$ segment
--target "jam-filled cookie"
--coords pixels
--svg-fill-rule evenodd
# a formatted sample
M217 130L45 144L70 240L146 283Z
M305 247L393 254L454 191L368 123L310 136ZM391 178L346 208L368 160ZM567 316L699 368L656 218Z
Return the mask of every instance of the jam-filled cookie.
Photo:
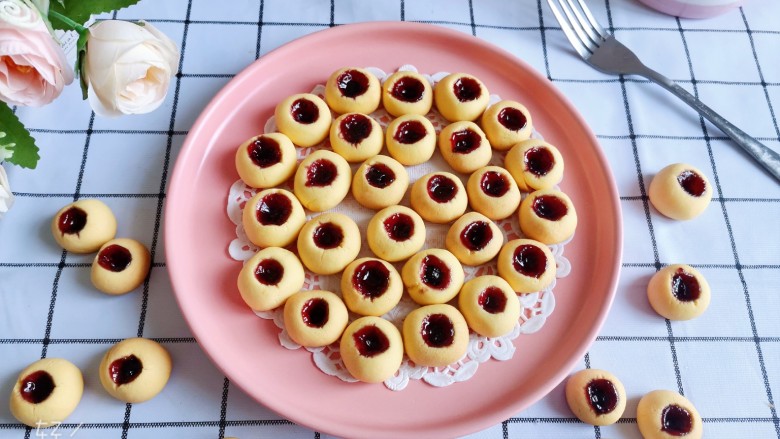
M361 315L380 316L388 312L396 306L402 297L404 287L400 276L394 267L385 261L373 258L362 258L354 261L345 268L341 278L341 291L344 302L350 311Z
M434 98L436 106L441 115L450 122L461 121L474 121L482 115L489 103L489 93L482 81L471 75L463 73L453 73L441 79L434 87Z
M455 255L462 264L472 266L481 265L493 259L499 252L503 244L504 237L499 228L488 218L477 212L469 212L455 221L448 231L445 242L446 248Z
M45 358L31 364L21 371L12 389L9 406L12 415L20 422L32 428L44 428L57 425L63 421L75 410L81 399L83 392L83 377L80 370L69 361L58 358Z
M446 303L458 294L463 284L465 276L462 266L456 257L447 250L439 249L428 249L420 252L411 257L404 265L401 273L404 284L411 298L417 303L423 305Z
M363 382L376 383L384 381L392 377L399 369L403 359L404 347L400 332L392 323L379 317L368 316L357 319L348 326L341 337L340 348L340 354L345 366L352 376Z
M288 137L280 133L271 133L252 137L240 146L236 151L235 162L236 168L241 180L249 186L257 188L267 188L277 186L291 177L295 171L297 162L295 147Z
M342 270L357 257L361 247L361 238L360 231L356 223L348 216L337 213L326 213L313 218L305 224L299 235L297 243L298 253L301 260L308 269L317 274L333 274Z
M141 243L133 239L119 238L105 243L98 252L92 263L91 278L93 285L99 290L107 294L118 295L128 293L141 285L149 272L151 260L149 250Z
M538 190L528 195L521 203L519 210L519 222L522 232L528 237L549 245L564 242L573 236L578 222L575 208L569 197L563 192L555 190Z
M424 115L411 114L398 117L388 124L385 136L385 142L390 155L403 165L412 166L427 162L432 156L435 150L437 139L435 129L432 123Z
M458 306L469 327L477 333L487 337L498 337L510 333L518 323L521 310L519 300L510 285L501 277L489 275L484 275L472 279L464 284L458 296Z
M354 112L366 114L370 114L378 108L381 98L381 87L377 77L365 69L353 67L345 67L332 73L325 84L325 99L330 108L335 112L340 114Z
M305 157L297 169L294 179L294 192L303 206L311 211L320 212L333 208L343 200L349 191L352 177L350 166L344 158L334 152L325 150L318 150Z
M275 121L280 132L284 134L296 145L302 147L310 147L322 142L328 135L332 119L330 110L325 102L318 96L308 93L292 95L280 102L275 109Z
M701 417L692 403L683 396L676 392L665 390L655 390L642 397L637 406L637 424L644 439L670 439L682 437L689 439L700 439L703 434L703 426Z
M380 209L398 204L405 194L409 184L409 176L404 166L390 157L382 155L378 155L365 161L357 170L352 180L352 193L356 201L366 208L373 209Z
M528 239L516 239L505 244L498 255L498 271L500 276L509 283L513 290L518 293L527 293L538 292L549 286L555 278L557 266L554 258L549 248L541 242Z
M447 126L439 133L438 142L440 151L444 159L455 171L462 173L470 173L487 165L492 157L492 150L484 133L474 122L462 121L453 123Z
M509 150L513 145L530 138L533 129L532 118L527 108L518 102L507 100L503 100L487 108L483 114L481 120L481 125L492 147L496 150L502 151Z
M403 323L402 331L405 350L408 356L416 365L432 367L444 367L461 359L466 353L469 337L469 330L463 315L454 307L447 304L436 304L421 307L409 313Z
M360 113L348 113L340 116L333 123L330 130L330 144L334 151L343 157L349 162L361 162L378 154L382 150L384 139L384 134L379 123L370 116Z
M493 220L499 220L511 216L517 209L520 203L521 197L520 191L511 175L506 169L496 166L487 166L474 172L469 178L466 185L470 207Z
M412 208L426 220L435 223L447 223L463 215L468 205L468 196L461 180L453 174L445 172L434 172L419 178L412 186L410 199Z
M689 320L699 316L708 308L711 298L710 286L702 274L692 266L681 264L675 264L663 268L652 277L647 287L647 294L650 304L657 313L670 320Z
M341 299L335 294L328 291L313 290L297 292L287 300L284 307L284 325L291 339L304 347L319 347L329 345L339 339L348 323L348 311Z
M248 238L252 243L260 247L284 247L295 241L306 220L303 208L295 195L284 189L268 189L258 193L247 202L242 213L242 223Z
M664 215L670 218L680 220L688 220L699 216L708 206L712 197L712 187L705 175L698 169L690 165L679 163L670 165L661 170L651 181L648 194L651 202L656 209Z
M237 284L241 297L250 308L256 311L267 311L279 307L293 294L299 291L304 286L305 274L301 261L291 252L285 249L276 247L269 247L259 251L245 263L239 275Z
M96 251L104 244L115 237L117 227L117 223L114 215L109 207L99 200L86 199L77 201L67 205L58 211L51 222L51 230L54 238L58 244L66 250L75 253L91 253Z
M122 401L130 403L137 403L147 401L153 398L162 391L169 379L172 367L171 357L165 348L155 341L143 338L129 338L114 345L105 354L100 365L99 375L102 386L111 396Z
M421 249L425 242L426 232L424 221L414 210L404 206L390 206L376 213L369 222L366 236L369 247L378 257L389 262L397 262L408 258Z
M433 92L430 82L422 75L418 73L409 71L400 71L390 75L385 81L382 86L382 103L386 111L393 116L397 117L407 114L411 114L426 115L431 109L433 102Z
M521 191L529 191L552 188L562 181L564 170L564 162L562 156L556 147L540 139L531 139L521 142L514 146L507 154L504 160L505 167L513 177Z
M626 394L624 386L614 375L607 371L596 369L585 369L574 374L567 380L565 393L568 406L577 418L588 424L596 426L604 426L613 424L621 418L626 406Z

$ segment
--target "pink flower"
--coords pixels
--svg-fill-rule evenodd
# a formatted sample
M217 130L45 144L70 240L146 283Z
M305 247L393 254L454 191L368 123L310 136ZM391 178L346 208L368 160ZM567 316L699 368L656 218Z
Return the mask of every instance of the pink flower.
M12 105L41 106L49 103L59 96L64 86L71 83L75 77L72 68L68 63L62 49L52 37L38 10L26 0L0 0L0 99Z

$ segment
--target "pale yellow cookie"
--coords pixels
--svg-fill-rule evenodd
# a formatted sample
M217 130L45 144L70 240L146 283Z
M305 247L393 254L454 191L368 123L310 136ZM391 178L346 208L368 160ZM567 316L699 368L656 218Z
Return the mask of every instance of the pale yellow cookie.
M409 184L409 176L404 166L390 157L382 155L378 155L365 161L355 173L352 182L352 193L356 201L366 208L373 209L380 209L390 206L399 204L405 194Z
M482 115L488 104L490 96L486 87L479 79L471 75L463 73L453 73L446 76L434 85L434 100L439 113L450 122L461 121L474 121Z
M518 323L521 311L519 300L510 285L499 276L484 275L473 278L464 284L458 296L458 306L469 327L477 333L487 337L499 337L507 334L513 330Z
M325 86L325 99L329 107L335 112L340 114L353 112L369 114L377 109L381 100L381 89L379 81L372 73L365 69L354 67L346 67L333 72L328 79Z
M520 189L526 192L543 189L551 189L562 181L564 170L564 160L558 149L554 146L540 139L530 139L517 143L506 155L504 161L505 168L512 176Z
M455 255L463 265L475 266L490 262L499 252L503 244L504 237L499 228L488 218L477 212L468 212L455 221L448 231L445 242L446 248Z
M701 273L690 265L676 264L664 267L653 276L647 286L647 294L650 304L657 313L670 320L688 320L698 317L708 308L711 298L711 292L709 284Z
M65 206L56 213L51 223L51 232L56 242L67 251L75 253L91 253L96 251L104 244L115 237L117 226L116 219L110 208L101 201L92 199L85 199L76 201Z
M326 346L338 340L341 336L348 323L348 311L341 299L335 294L328 291L313 290L297 292L287 300L284 307L284 323L286 331L292 340L305 347L317 347Z
M404 206L391 206L377 212L369 222L366 236L369 247L378 257L389 262L397 262L408 258L421 249L425 242L426 236L426 229L423 219L413 210Z
M475 123L466 121L452 123L441 130L438 139L439 150L447 163L456 171L462 173L469 173L488 165L492 157L492 150L484 133Z
M91 279L94 286L99 290L107 294L118 295L128 293L141 285L149 272L151 262L149 250L141 243L132 239L118 238L107 242L101 248L93 261L91 271Z
M573 236L578 223L576 210L570 198L563 191L551 190L538 190L528 195L521 203L519 210L519 221L520 227L525 236L549 245L565 242Z
M348 326L341 337L340 348L340 354L345 366L352 376L363 382L378 383L386 380L395 375L399 368L403 359L404 347L400 332L392 323L379 317L369 316L357 319Z
M566 383L566 399L569 407L578 419L588 424L596 426L604 426L613 424L619 420L623 414L626 404L626 394L624 386L614 375L607 371L596 369L586 369L573 374Z
M242 213L242 224L249 240L254 244L260 247L285 247L296 240L299 232L305 222L305 213L296 196L284 189L268 189L258 193L247 202Z
M238 147L235 157L235 165L241 180L249 186L257 188L267 188L277 186L291 177L295 171L297 162L295 147L288 137L280 133L272 133L256 136L251 138Z
M330 143L333 150L349 162L361 162L378 154L382 150L384 139L384 134L379 123L370 116L360 113L348 113L340 116L332 123L330 131Z
M391 115L396 117L407 114L412 114L425 115L431 110L433 102L433 92L430 82L422 75L418 73L409 71L400 71L390 75L385 81L382 86L382 103L386 111Z
M454 307L447 304L436 304L421 307L409 313L403 323L402 331L405 350L409 359L419 366L438 367L444 367L461 359L466 353L469 337L469 330L463 315Z
M650 183L648 194L651 202L658 211L669 218L680 220L688 220L699 216L707 207L711 201L713 188L706 176L699 169L687 164L680 163L670 165L659 171Z
M349 192L352 176L350 167L346 160L334 152L325 150L318 150L305 157L297 169L294 179L294 193L305 208L315 212L319 212L331 209L340 203Z
M679 393L667 390L655 390L643 396L638 403L636 418L639 430L644 439L672 439L682 437L689 439L700 439L703 434L703 425L701 417L692 403Z
M276 247L269 247L259 251L245 263L239 274L237 284L241 297L250 308L256 311L266 311L274 309L280 306L293 294L299 291L304 286L305 274L301 261L291 252L285 249Z
M432 156L435 150L437 139L435 129L432 123L424 115L411 114L398 117L388 124L385 135L385 143L390 155L403 165L412 166L427 162Z
M496 166L487 166L474 172L467 181L466 187L471 208L493 220L499 220L511 216L517 209L520 203L521 197L520 191L511 175L506 169Z
M456 257L447 250L439 249L428 249L417 253L408 260L403 267L401 273L403 282L411 298L417 303L423 305L446 303L456 296L462 287L465 276L462 266Z
M410 199L412 208L427 221L440 224L447 223L463 215L468 205L468 196L461 180L453 174L445 172L434 172L419 178L412 186Z
M361 315L380 316L392 310L399 302L403 294L404 286L400 276L392 265L380 259L370 258L361 258L352 262L344 269L341 279L341 291L343 300L350 311Z
M165 348L155 341L143 338L130 338L117 343L108 350L103 357L100 365L99 376L102 386L111 396L122 401L130 403L138 403L148 401L160 393L168 382L171 373L172 365L171 357Z
M517 102L509 100L503 100L485 109L481 119L481 125L493 149L500 151L506 151L519 142L529 139L533 130L533 126L531 114L526 107Z
M297 243L298 253L301 260L308 269L317 274L333 274L342 270L357 257L361 247L361 238L360 231L356 223L349 217L343 214L335 213L326 213L313 218L307 222L301 230Z
M81 399L83 392L83 379L81 371L73 364L66 360L58 358L45 358L31 364L22 370L15 382L11 392L9 406L12 415L20 422L32 428L44 428L60 424L74 411Z
M528 239L516 239L505 244L498 255L498 271L500 276L509 283L514 291L521 294L541 291L549 286L555 278L557 266L554 258L549 248L541 242Z
M283 100L276 106L274 115L276 124L279 131L284 134L296 145L302 147L310 147L323 142L328 135L332 119L330 110L325 102L315 94L305 93L291 96Z

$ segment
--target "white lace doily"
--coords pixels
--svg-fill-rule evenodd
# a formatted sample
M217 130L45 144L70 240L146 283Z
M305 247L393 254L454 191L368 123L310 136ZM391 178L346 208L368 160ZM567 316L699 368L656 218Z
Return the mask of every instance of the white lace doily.
M504 361L512 358L516 349L513 341L523 334L530 334L539 331L555 307L554 282L543 291L517 296L521 306L521 317L512 332L501 337L489 338L471 332L466 355L455 363L443 368L419 367L405 358L398 373L384 383L387 388L397 391L403 390L412 379L421 380L433 386L442 387L467 380L475 374L480 364L492 359ZM247 201L259 191L238 180L230 188L227 206L227 214L236 227L236 237L229 245L229 254L235 260L244 262L253 256L259 249L248 240L242 224L242 211ZM306 348L312 355L315 365L323 372L347 382L357 382L345 368L339 354L338 341L332 345L320 348ZM375 212L359 205L350 194L336 207L330 211L343 213L355 220L363 233L369 221ZM323 276L306 270L304 290L320 289L340 293L340 274ZM406 168L409 174L410 185L423 175L440 170L450 170L440 154L434 154L431 160L426 163ZM288 349L302 348L291 339L284 328L283 311L281 307L271 311L255 313L261 318L272 320L280 330L279 337L280 344ZM444 248L444 241L449 225L425 223L427 234L425 248ZM405 294L400 303L383 317L395 324L400 330L404 317L418 306ZM517 214L496 223L507 241L523 237L518 224ZM570 271L570 263L563 255L565 243L550 246L557 265L557 278L566 277ZM466 281L481 275L498 274L494 260L484 265L476 267L464 266ZM449 123L433 109L427 116L438 132ZM308 148L297 148L298 161L317 149L331 149L327 138L322 144ZM393 118L382 108L371 114L384 129ZM362 236L362 247L358 258L374 256L369 249L364 236ZM494 151L490 164L503 166L504 154ZM265 124L264 133L277 132L273 115ZM443 72L425 76L432 85L449 73ZM389 74L377 68L367 68L383 82ZM317 85L310 93L324 97L324 85ZM417 71L415 66L402 66L398 71ZM491 105L501 100L497 95L491 95L490 100ZM409 196L408 191L401 203L409 207ZM292 191L291 180L281 186ZM308 220L322 213L307 213ZM351 164L353 173L360 164ZM288 249L297 253L294 243ZM400 271L403 263L393 264ZM350 321L359 317L351 314ZM465 185L467 179L459 175ZM534 137L541 137L538 133L534 132Z

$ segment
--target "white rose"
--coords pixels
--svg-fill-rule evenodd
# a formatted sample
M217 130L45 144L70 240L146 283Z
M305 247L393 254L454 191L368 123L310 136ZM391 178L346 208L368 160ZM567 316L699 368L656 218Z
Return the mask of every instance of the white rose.
M178 68L179 52L175 44L164 34L150 24L144 22L140 24L124 21L111 20L99 22L91 27L88 42L84 70L89 87L89 102L97 114L107 116L119 116L123 114L141 114L150 112L161 105L167 93L171 78Z
M14 196L11 190L10 186L5 169L0 165L0 218L10 209L14 201Z

